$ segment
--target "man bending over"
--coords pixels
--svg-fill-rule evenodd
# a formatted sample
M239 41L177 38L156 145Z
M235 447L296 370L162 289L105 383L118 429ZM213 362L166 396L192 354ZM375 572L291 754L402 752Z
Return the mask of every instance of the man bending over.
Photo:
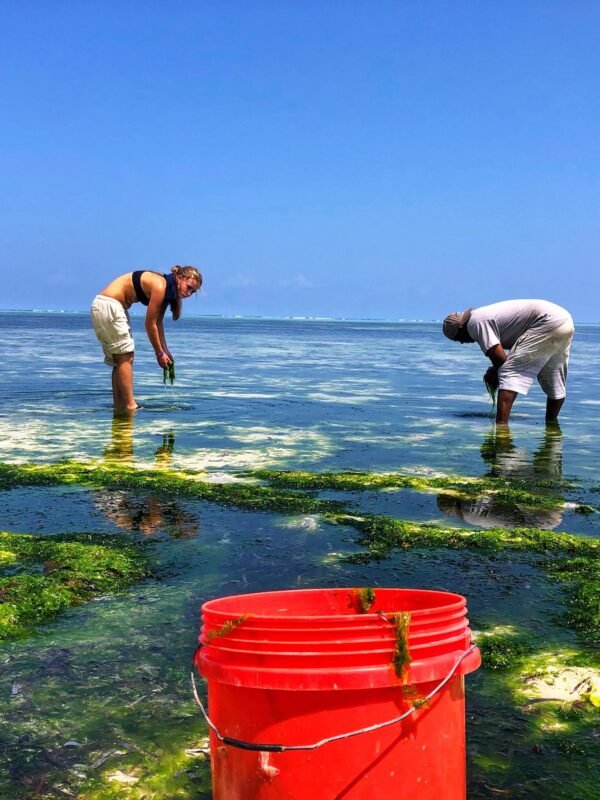
M507 423L517 394L527 395L535 377L547 396L546 422L556 421L565 398L569 352L574 330L573 318L564 308L545 300L508 300L477 308L449 314L443 322L443 333L449 339L462 343L477 342L492 364L485 374L486 383L498 390L496 423Z

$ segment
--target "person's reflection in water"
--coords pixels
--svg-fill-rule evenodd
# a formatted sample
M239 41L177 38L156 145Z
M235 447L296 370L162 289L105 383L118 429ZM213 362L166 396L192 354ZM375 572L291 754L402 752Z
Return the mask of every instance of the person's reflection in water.
M537 449L533 455L533 470L535 475L556 483L556 488L559 489L562 482L563 474L563 448L562 433L558 423L548 423L546 426L543 440L541 446Z
M162 444L157 449L155 453L155 462L157 466L164 468L170 467L172 463L172 459L175 442L175 435L173 431L169 431L168 433L162 435Z
M199 523L196 515L181 506L177 501L150 494L142 494L124 490L107 489L94 491L94 502L97 508L118 527L129 532L138 532L148 535L166 532L172 537L193 537L199 534ZM134 415L121 415L115 414L112 421L111 440L104 451L104 461L109 464L132 465L134 461ZM162 443L155 452L155 464L163 469L170 467L175 444L175 435L172 430L162 436Z
M537 492L542 493L551 487L554 496L559 489L562 479L562 433L557 423L547 424L539 446L531 456L527 449L515 446L508 425L497 425L486 437L481 448L482 458L489 467L488 476L517 480L531 486ZM484 528L502 527L506 528L525 527L544 529L555 529L563 519L563 509L539 506L533 507L517 503L508 503L498 498L492 493L485 493L474 499L459 499L446 495L438 495L438 508L445 513L454 515L470 524Z
M507 425L497 425L486 437L481 448L481 457L490 467L489 475L506 478L514 478L533 484L547 484L555 481L559 486L562 479L562 433L558 423L551 423L546 425L540 444L530 458L527 448L517 448L514 444L510 430Z
M103 460L108 462L133 463L134 455L133 435L134 431L134 415L130 414L115 413L112 420L111 435L111 439L103 453Z

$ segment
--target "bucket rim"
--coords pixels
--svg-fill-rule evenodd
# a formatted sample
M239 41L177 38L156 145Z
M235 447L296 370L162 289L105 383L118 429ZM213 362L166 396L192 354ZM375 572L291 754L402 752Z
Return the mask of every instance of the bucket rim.
M238 601L250 603L259 598L267 598L272 600L276 597L298 597L321 596L325 593L359 592L365 587L325 587L308 589L255 592L214 598L203 602L200 609L204 619L208 614L214 619L230 620L232 614L240 613L241 609L220 610L219 605ZM403 595L417 594L441 601L431 607L412 609L395 609L410 611L411 618L425 618L466 608L466 598L460 594L443 590L396 587L376 587L375 591ZM278 620L294 621L305 620L326 622L333 621L341 627L357 623L358 618L367 622L380 618L377 612L346 614L337 613L327 614L309 614L265 613L249 611L247 618L261 621ZM388 609L382 613L395 613Z

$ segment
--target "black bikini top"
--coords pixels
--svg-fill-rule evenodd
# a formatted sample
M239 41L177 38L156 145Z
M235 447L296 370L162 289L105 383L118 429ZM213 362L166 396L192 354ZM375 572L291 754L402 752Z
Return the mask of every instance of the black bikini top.
M149 302L149 299L144 292L141 285L141 275L145 271L141 270L132 272L132 280L135 293L137 301L141 302L144 306L148 306Z
M132 281L137 301L141 302L144 306L148 306L149 302L149 299L142 289L141 282L141 276L145 270L141 270L132 272ZM177 300L177 288L174 273L163 274L163 276L166 280L166 284L164 301L171 304Z

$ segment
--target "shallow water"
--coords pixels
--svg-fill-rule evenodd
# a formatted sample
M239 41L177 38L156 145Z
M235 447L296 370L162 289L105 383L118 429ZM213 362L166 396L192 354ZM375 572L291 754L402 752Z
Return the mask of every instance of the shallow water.
M152 461L164 434L175 434L174 465L190 464L212 468L245 466L259 462L289 467L310 464L312 468L391 469L410 465L474 473L482 471L478 451L490 425L490 405L481 379L487 362L476 346L462 346L446 341L435 324L413 324L184 318L167 331L177 364L177 383L166 388L142 329L142 319L134 316L133 323L138 349L135 362L137 399L145 408L135 417L133 441L136 461ZM110 371L102 362L100 350L85 314L5 314L0 314L0 332L11 361L0 403L0 458L79 456L100 457L111 441ZM599 326L583 326L576 331L569 380L569 397L561 416L565 440L565 472L581 476L591 471L589 455L600 428ZM512 427L520 445L532 452L538 445L543 428L543 393L535 386L528 397L517 400Z
M562 488L566 501L598 504L597 444L600 433L600 326L580 327L576 333L560 433L544 429L544 396L537 387L516 403L509 441L497 442L482 377L487 365L476 346L458 346L442 338L438 325L307 321L184 319L166 331L177 363L177 384L166 387L143 333L141 317L133 318L136 341L136 397L143 407L131 420L112 419L109 376L86 315L48 314L0 314L0 334L12 359L0 400L0 461L51 462L66 458L205 470L217 481L248 468L323 470L399 470L479 476L494 474L548 482ZM153 797L149 776L160 762L173 761L172 797L209 798L207 764L180 755L206 734L189 697L188 671L198 631L198 607L206 598L248 591L334 585L393 585L448 589L466 595L474 628L508 623L558 649L573 645L574 637L553 619L563 590L541 572L535 558L500 558L465 552L393 552L388 560L354 565L342 557L361 551L354 529L326 524L311 515L294 516L226 509L201 501L160 498L151 494L72 487L19 487L0 493L1 529L40 534L87 531L120 534L151 542L159 573L121 598L104 598L73 610L39 630L37 637L1 646L2 758L11 763L0 782L0 797L142 797L109 776L137 769L148 797ZM597 537L600 527L597 512L583 516L568 507L560 512L498 507L489 496L462 505L453 498L402 491L320 494L342 500L349 508L405 519L474 527L529 525ZM469 678L471 763L490 756L497 742L487 743L488 728L475 722L487 703L482 671ZM470 790L471 797L488 797L480 771ZM534 775L524 754L523 782ZM545 796L527 788L522 797ZM534 768L545 776L549 764Z

